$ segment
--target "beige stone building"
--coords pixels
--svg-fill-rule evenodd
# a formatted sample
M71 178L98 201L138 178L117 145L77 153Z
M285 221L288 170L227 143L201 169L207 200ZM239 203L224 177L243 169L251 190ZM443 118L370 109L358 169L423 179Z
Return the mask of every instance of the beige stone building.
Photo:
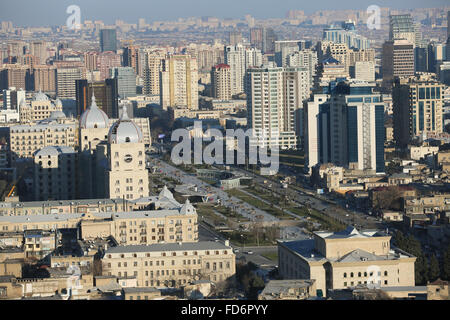
M108 142L97 146L97 163L106 162L107 166L105 169L105 197L114 199L123 197L128 200L133 200L149 196L149 189L148 172L146 168L145 145L141 129L130 119L129 120L125 107L121 117L110 129L108 135Z
M177 287L188 284L189 282L201 279L207 279L216 282L223 281L235 275L235 256L231 248L228 243L224 244L216 242L181 242L183 243L165 244L157 244L145 246L122 246L111 248L106 251L102 261L103 275L114 275L120 277L134 276L137 280L137 287Z
M138 244L165 243L184 241L194 242L198 240L198 235L197 214L194 208L190 204L186 204L179 209L129 212L103 213L90 213L52 214L29 216L0 216L0 229L6 231L15 231L38 230L75 229L80 230L81 237L85 239L106 238L112 236L121 244Z
M317 284L318 295L326 295L328 289L343 289L363 284L376 287L403 286L415 286L414 269L415 257L405 252L390 246L390 237L374 231L366 231L358 232L354 227L349 227L345 231L333 233L329 232L314 232L314 239L308 240L285 242L278 242L279 262L279 269L281 276L285 279L315 279Z
M78 139L77 124L75 120L62 119L62 114L55 114L51 118L34 124L20 125L11 126L9 129L10 147L10 153L11 163L14 164L18 158L27 158L31 160L35 152L47 146L62 146L71 147L76 150L78 147Z
M60 146L48 146L41 149L34 154L33 179L34 199L42 201L50 199L53 200L68 200L77 198L77 187L76 183L77 171L76 164L77 158L77 154L72 147Z

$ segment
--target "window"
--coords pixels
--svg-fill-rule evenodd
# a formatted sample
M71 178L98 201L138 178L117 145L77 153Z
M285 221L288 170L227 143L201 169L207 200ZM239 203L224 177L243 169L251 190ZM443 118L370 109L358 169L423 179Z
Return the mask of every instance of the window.
M346 278L347 278L347 273L344 273L343 277Z

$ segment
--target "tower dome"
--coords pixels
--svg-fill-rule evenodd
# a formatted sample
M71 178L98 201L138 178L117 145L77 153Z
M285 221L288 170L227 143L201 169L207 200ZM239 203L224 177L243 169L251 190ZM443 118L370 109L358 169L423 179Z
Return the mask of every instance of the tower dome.
M92 97L92 102L90 107L84 111L80 119L80 127L84 129L99 128L107 128L109 125L109 121L108 117L103 110L99 109L96 103L94 94Z
M47 95L43 93L42 92L41 90L33 96L32 100L35 101L48 101L49 99Z
M109 143L115 144L124 143L143 143L143 135L141 129L129 118L127 112L126 107L124 104L122 115L120 119L115 123L113 125L110 130L108 135L108 139Z

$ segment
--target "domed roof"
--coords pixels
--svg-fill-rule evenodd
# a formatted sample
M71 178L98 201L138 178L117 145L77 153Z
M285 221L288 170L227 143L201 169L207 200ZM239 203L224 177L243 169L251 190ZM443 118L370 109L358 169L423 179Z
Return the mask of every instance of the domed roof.
M164 186L159 195L159 199L160 197L161 199L165 197L166 198L170 199L174 199L173 194L168 190L167 186Z
M62 107L63 105L61 100L60 99L56 99L55 104L55 106L63 108Z
M143 135L141 129L128 117L126 107L124 104L122 115L120 119L115 123L113 125L110 130L108 135L108 139L109 143L113 143L117 144L122 143L143 143Z
M75 153L74 149L72 147L64 146L48 146L43 148L36 151L34 155L36 157L41 157L56 156L60 154L64 154Z
M49 99L47 95L43 93L42 93L41 89L39 92L34 95L32 100L35 101L48 101Z
M88 109L84 111L80 119L80 127L84 129L97 128L107 128L109 125L109 121L108 117L105 112L99 108L96 103L95 96L92 96L92 101L91 105Z
M65 119L66 117L66 115L61 111L52 111L50 114L50 119Z

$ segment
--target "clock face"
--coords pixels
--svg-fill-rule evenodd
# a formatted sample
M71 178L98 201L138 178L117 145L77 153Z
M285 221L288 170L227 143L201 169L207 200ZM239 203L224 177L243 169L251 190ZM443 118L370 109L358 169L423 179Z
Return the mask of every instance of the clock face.
M124 160L126 163L131 163L133 159L132 155L131 155L127 154L129 155L125 155Z

